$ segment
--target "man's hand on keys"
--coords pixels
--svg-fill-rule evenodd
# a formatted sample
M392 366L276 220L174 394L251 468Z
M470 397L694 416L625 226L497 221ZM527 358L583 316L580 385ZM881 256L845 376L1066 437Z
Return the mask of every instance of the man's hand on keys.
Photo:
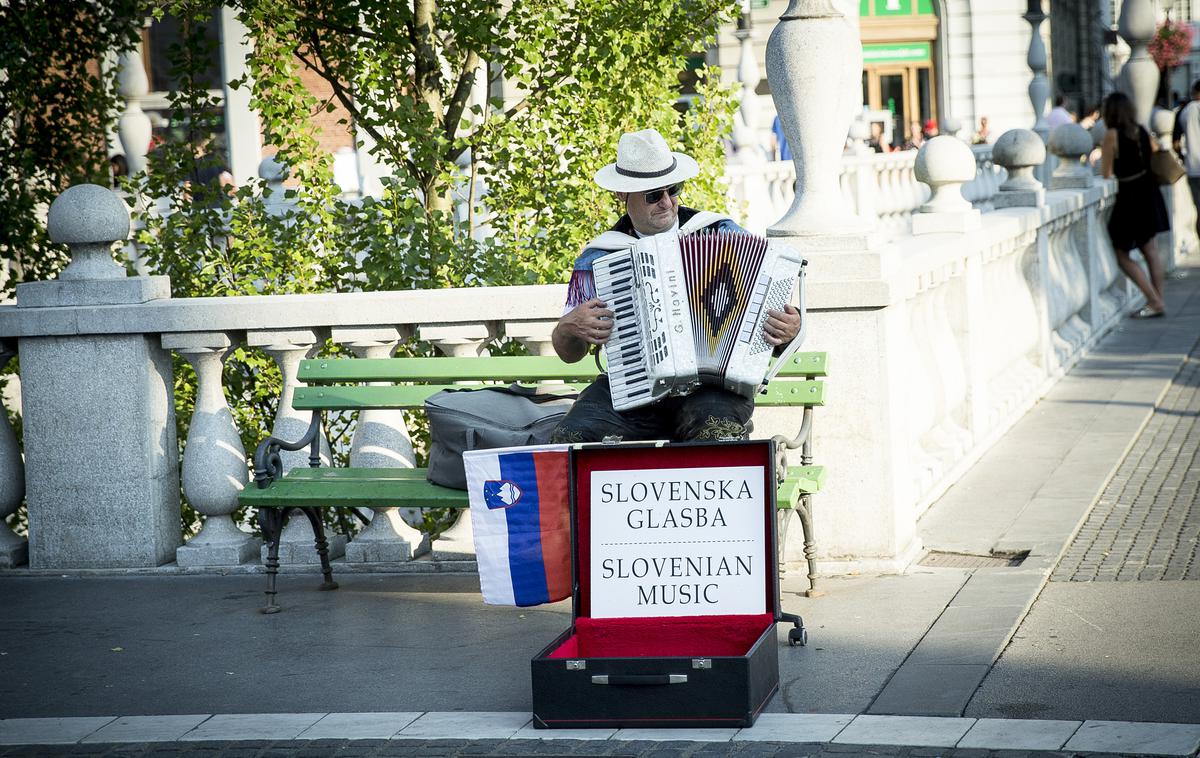
M790 342L799 332L801 325L801 316L798 310L788 303L782 311L772 309L768 311L768 317L764 324L764 338L769 344L778 346Z
M575 307L561 318L560 325L568 334L583 340L589 344L602 345L608 341L613 327L613 311L607 308L605 303L598 298L593 298Z

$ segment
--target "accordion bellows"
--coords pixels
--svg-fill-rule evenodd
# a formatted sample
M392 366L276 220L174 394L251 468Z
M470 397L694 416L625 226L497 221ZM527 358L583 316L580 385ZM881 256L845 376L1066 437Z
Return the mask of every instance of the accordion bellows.
M791 248L745 232L715 232L678 236L668 233L640 239L632 248L597 258L593 267L598 297L614 311L614 328L605 349L615 410L626 410L647 405L669 395L685 395L702 383L716 384L742 396L751 397L771 378L773 347L762 335L768 310L782 309L799 286L803 314L803 259ZM784 357L793 352L803 337L803 330L790 345Z

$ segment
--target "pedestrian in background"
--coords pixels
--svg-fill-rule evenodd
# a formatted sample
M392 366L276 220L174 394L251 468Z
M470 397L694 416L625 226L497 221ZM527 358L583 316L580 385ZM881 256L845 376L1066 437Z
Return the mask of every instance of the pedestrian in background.
M1165 278L1163 268L1156 251L1155 237L1158 233L1169 230L1169 220L1158 184L1149 170L1150 157L1156 148L1148 133L1137 121L1134 106L1128 96L1116 91L1106 98L1103 107L1104 122L1107 128L1101 147L1101 164L1104 177L1117 176L1119 191L1107 226L1120 267L1146 297L1147 305L1134 314L1135 318L1161 317L1165 314L1163 292ZM1149 277L1139 264L1129 256L1134 247L1140 250L1149 270Z
M1200 234L1200 79L1191 86L1191 100L1180 109L1176 116L1172 140L1175 151L1183 156L1190 190L1197 209L1197 233Z

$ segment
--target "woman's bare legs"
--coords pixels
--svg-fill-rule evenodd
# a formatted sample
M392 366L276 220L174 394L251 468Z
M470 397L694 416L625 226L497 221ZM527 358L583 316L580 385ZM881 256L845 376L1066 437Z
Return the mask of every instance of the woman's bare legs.
M1160 310L1164 307L1165 285L1165 273L1163 265L1157 251L1156 239L1152 238L1140 246L1141 250L1149 268L1151 282L1158 296L1157 301L1159 306L1155 307L1152 301L1150 306Z
M1138 288L1146 298L1148 306L1154 310L1163 310L1163 303L1160 292L1141 265L1131 259L1129 251L1119 249L1115 249L1116 256L1121 269L1125 274ZM1154 245L1151 241L1142 247L1143 254L1147 261L1152 276L1156 267L1161 278L1162 274L1161 266L1154 251Z

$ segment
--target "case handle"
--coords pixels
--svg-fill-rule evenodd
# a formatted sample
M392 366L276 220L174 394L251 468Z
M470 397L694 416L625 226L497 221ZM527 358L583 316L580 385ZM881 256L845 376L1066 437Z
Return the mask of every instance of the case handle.
M662 674L660 675L592 675L591 680L592 684L622 686L655 686L685 683L689 680L687 674Z

